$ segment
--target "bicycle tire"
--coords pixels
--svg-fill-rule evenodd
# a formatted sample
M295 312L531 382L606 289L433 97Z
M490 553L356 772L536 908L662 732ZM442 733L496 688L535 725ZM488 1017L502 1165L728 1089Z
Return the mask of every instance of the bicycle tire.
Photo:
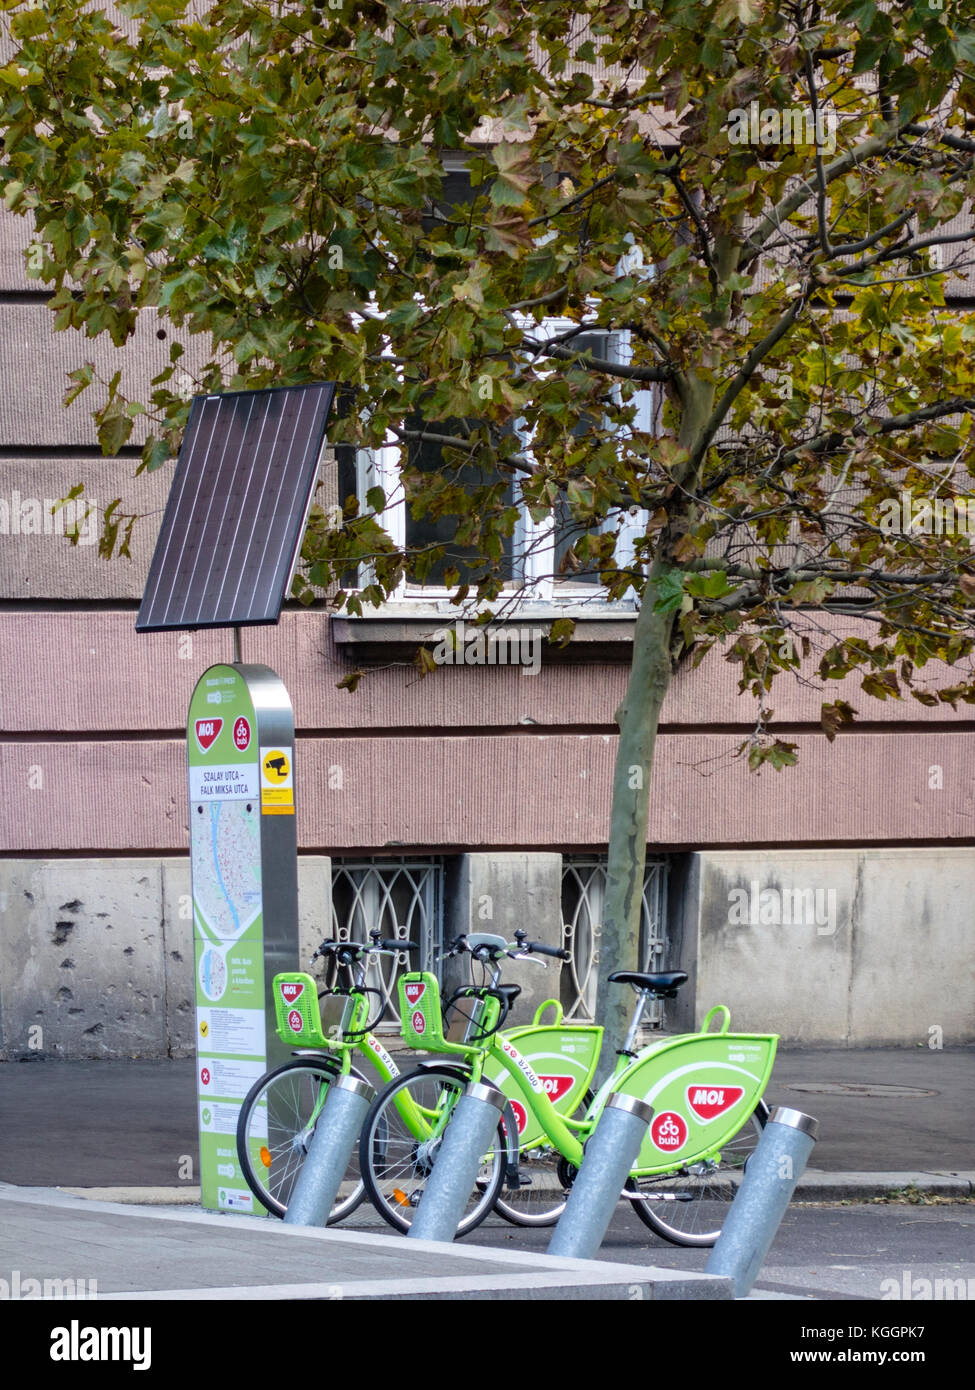
M254 1197L274 1216L283 1218L315 1127L311 1119L319 1114L329 1084L341 1072L337 1060L324 1055L292 1059L261 1077L250 1090L242 1103L237 1126L237 1153L243 1175ZM333 1225L353 1212L366 1195L358 1168L358 1155L354 1153L327 1225ZM367 1081L355 1068L351 1074Z
M406 1091L412 1104L431 1118L431 1128L443 1132L448 1115L468 1085L468 1077L457 1067L422 1068L394 1079L380 1092L367 1115L360 1135L359 1166L367 1193L379 1214L398 1231L408 1232L432 1168L442 1133L418 1135L409 1127L396 1103ZM504 1132L499 1119L496 1147L485 1158L475 1189L455 1235L462 1236L476 1228L493 1209L504 1178Z
M719 1163L714 1168L700 1165L655 1177L637 1179L637 1186L642 1198L630 1202L636 1216L656 1234L679 1246L701 1248L712 1246L718 1238L738 1186L738 1181L769 1117L770 1110L763 1100L756 1107L729 1142L722 1147ZM681 1193L688 1194L688 1200L678 1200Z

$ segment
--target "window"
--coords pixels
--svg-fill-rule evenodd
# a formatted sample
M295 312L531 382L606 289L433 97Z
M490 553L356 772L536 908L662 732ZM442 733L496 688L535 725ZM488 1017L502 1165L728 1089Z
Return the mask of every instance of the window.
M370 930L378 930L383 939L412 940L419 945L420 951L372 959L367 976L366 985L381 991L387 1006L379 1033L397 1032L399 1027L396 979L403 970L424 969L440 974L439 951L441 944L441 864L438 859L410 860L332 860L332 935L339 941L368 942Z
M561 973L562 1003L569 1021L593 1021L598 970L599 942L607 873L605 856L582 858L565 855L563 859L562 887L563 943L571 956ZM668 858L647 856L641 914L639 957L642 972L663 970L667 951L666 931ZM663 1002L657 999L646 1011L643 1025L659 1029L663 1022Z
M339 499L354 493L363 501L370 487L380 486L389 501L382 520L395 545L413 550L443 546L446 552L422 573L422 583L402 581L394 599L446 599L451 591L444 585L447 569L461 569L463 582L475 582L479 572L474 549L455 541L456 517L414 516L405 499L401 473L404 468L430 473L443 467L443 445L435 440L400 441L391 439L385 447L374 450L341 449L339 457ZM586 528L572 517L568 493L562 491L548 515L539 521L532 518L518 478L472 464L467 472L471 486L497 485L497 505L517 507L519 515L513 536L506 543L499 561L506 586L539 603L599 601L603 592L595 566L580 561L573 547ZM523 328L536 344L564 338L573 351L626 365L632 358L630 332L583 327L566 319L546 319L540 324L525 318ZM610 517L597 529L617 532L616 564L623 567L633 562L636 542L645 532L646 514L635 508ZM475 196L462 157L445 157L444 200L430 208L431 220L469 202ZM649 389L634 394L636 430L653 431L660 407L656 391ZM477 421L450 420L424 426L431 434L466 436ZM643 265L638 247L620 265L620 273L631 273ZM580 438L593 426L592 416L582 416L572 432ZM526 454L531 455L531 439L516 427ZM463 483L465 470L454 465L454 477ZM551 358L553 371L566 364L560 359ZM407 427L420 427L424 422L416 418Z

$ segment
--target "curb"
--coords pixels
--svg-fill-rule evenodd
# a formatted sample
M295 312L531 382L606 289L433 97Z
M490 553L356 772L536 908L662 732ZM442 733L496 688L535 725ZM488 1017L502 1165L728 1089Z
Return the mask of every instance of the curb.
M930 1171L830 1172L807 1169L797 1186L794 1196L795 1201L864 1200L897 1194L902 1196L912 1192L947 1198L975 1196L975 1171Z
M903 1196L912 1192L946 1198L975 1197L975 1170L929 1171L832 1172L807 1168L796 1188L793 1201L863 1201L895 1195ZM78 1187L58 1186L55 1191L93 1201L146 1206L186 1206L199 1208L201 1198L199 1186L181 1185L177 1187Z

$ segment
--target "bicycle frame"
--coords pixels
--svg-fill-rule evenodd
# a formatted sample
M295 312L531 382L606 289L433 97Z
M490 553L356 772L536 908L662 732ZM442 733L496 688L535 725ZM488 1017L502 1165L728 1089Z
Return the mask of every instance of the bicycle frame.
M623 1054L619 1057L611 1079L604 1084L583 1118L576 1120L558 1112L533 1064L516 1046L517 1035L495 1034L482 1043L446 1044L439 1033L434 1040L438 1050L463 1054L464 1068L474 1082L486 1078L497 1086L504 1075L512 1079L539 1131L525 1149L548 1143L577 1168L582 1163L583 1143L597 1123L610 1093L633 1094L653 1105L656 1112L633 1170L635 1177L663 1176L693 1164L709 1165L717 1160L723 1147L738 1133L761 1099L773 1065L777 1041L776 1035L730 1034L730 1012L722 1004L709 1011L700 1032L655 1041L634 1056L630 1051L649 992L644 990L639 998ZM411 1128L418 1118L426 1126L432 1118L402 1115ZM436 1133L445 1126L447 1115L436 1115ZM719 1032L709 1031L715 1016L723 1017ZM430 1128L416 1137L433 1137ZM427 1017L420 1032L431 1026Z

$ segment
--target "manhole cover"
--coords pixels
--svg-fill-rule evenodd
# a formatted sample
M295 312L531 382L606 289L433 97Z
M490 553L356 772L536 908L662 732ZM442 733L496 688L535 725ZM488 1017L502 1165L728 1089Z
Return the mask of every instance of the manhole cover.
M877 1084L811 1082L789 1084L783 1088L793 1092L859 1097L898 1098L920 1098L939 1095L939 1091L904 1086Z

